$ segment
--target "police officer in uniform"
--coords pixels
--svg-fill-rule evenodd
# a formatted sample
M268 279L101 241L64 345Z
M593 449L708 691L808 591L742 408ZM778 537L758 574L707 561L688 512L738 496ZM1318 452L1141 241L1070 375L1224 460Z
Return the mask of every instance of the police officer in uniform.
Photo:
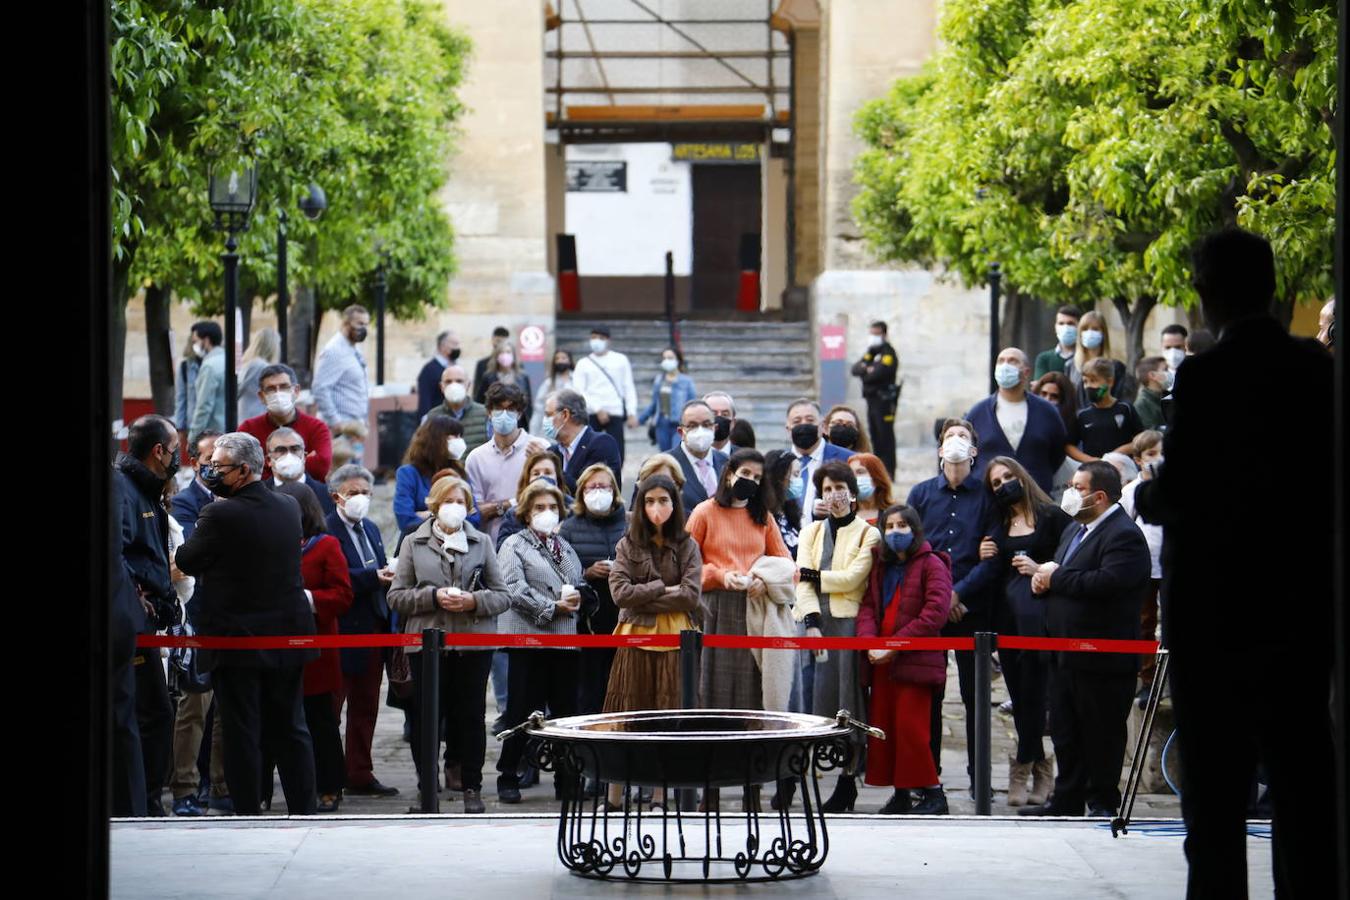
M899 389L896 383L898 366L896 351L887 341L887 324L877 320L869 327L869 346L861 360L852 367L852 374L861 379L863 397L867 404L868 431L872 438L874 451L893 476L896 467L894 425Z

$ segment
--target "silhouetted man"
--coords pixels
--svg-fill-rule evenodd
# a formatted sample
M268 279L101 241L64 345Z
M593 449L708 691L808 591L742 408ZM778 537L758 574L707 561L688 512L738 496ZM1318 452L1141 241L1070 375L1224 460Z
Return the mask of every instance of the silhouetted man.
M1164 525L1162 630L1171 655L1170 674L1182 764L1189 897L1246 897L1245 814L1255 766L1264 763L1273 803L1273 870L1279 897L1326 896L1336 878L1335 777L1329 711L1332 641L1333 504L1323 478L1303 485L1289 466L1297 461L1325 467L1333 446L1333 361L1314 341L1291 338L1270 314L1276 283L1272 248L1263 238L1234 228L1208 236L1195 250L1192 272L1205 316L1220 338L1212 350L1186 359L1175 374L1173 414L1158 475L1138 488L1135 506L1146 521ZM1227 453L1223 448L1257 434L1291 441L1288 453L1274 458ZM1251 378L1253 363L1278 378Z

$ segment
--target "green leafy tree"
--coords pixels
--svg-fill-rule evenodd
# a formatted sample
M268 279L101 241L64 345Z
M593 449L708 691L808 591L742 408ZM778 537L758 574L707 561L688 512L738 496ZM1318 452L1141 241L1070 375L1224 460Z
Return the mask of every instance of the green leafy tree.
M454 269L453 232L437 196L447 179L454 124L463 109L457 95L469 49L468 40L445 25L440 7L424 0L236 0L219 8L204 0L114 0L111 17L112 112L115 314L124 329L126 297L145 286L148 299L166 305L170 292L191 300L199 314L217 315L222 311L222 235L216 232L206 196L208 172L252 165L258 169L259 194L249 231L240 236L241 298L270 294L276 271L276 225L282 209L289 213L289 265L293 280L314 290L321 308L340 307L365 297L382 249L390 267L388 307L395 316L411 317L446 301L448 281ZM319 223L297 215L297 203L311 181L324 187L330 206Z
M923 75L897 83L887 96L862 108L856 124L868 147L856 164L861 189L854 211L871 243L884 257L944 267L970 285L983 281L990 260L999 260L1013 289L1054 303L1112 301L1126 325L1130 361L1141 354L1143 321L1157 303L1191 305L1187 250L1200 235L1222 224L1239 224L1271 235L1281 262L1280 296L1285 302L1323 296L1330 286L1335 154L1328 125L1334 112L1335 17L1330 3L1306 4L1263 44L1248 37L1264 4L1182 0L1033 0L1004 4L957 0L946 5L940 28L944 46Z

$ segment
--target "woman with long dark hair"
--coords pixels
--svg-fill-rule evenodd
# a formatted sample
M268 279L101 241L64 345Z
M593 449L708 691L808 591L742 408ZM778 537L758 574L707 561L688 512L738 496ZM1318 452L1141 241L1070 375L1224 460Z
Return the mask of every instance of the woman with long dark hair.
M431 488L433 475L439 470L447 468L455 469L461 479L467 480L461 458L464 454L463 426L459 421L449 416L433 412L428 415L415 432L404 455L403 462L396 471L393 510L398 527L405 533L414 529L429 517L426 498Z

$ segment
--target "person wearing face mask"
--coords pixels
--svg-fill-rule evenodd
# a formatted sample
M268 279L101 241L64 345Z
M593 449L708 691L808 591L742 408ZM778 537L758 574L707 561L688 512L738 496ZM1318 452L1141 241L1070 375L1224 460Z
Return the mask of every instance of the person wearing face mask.
M582 563L571 545L556 532L567 500L558 487L542 479L531 482L521 493L518 506L527 527L505 540L497 551L500 573L509 593L509 607L498 615L498 631L509 634L576 634L584 580ZM554 718L572 715L576 710L580 653L572 648L509 648L507 705L503 726L508 729L520 724L534 711L547 709ZM519 732L503 743L498 763L497 793L500 803L517 803L521 800L519 770L527 738ZM555 773L555 794L561 799L563 786L571 781L562 771Z
M303 527L297 500L261 484L264 452L256 438L238 431L217 437L210 464L202 469L202 479L219 498L202 509L195 530L175 554L176 569L197 579L192 602L194 627L203 636L299 636L315 634L315 618L305 593L301 565ZM314 752L303 709L303 665L318 658L318 650L198 650L199 669L210 674L223 728L225 774L236 814L257 816L261 808L262 749L265 741L276 761L289 814L313 814L317 806Z
M887 467L888 474L895 471L895 450L894 425L900 390L896 382L898 370L898 355L887 339L888 325L883 321L874 321L869 328L868 347L861 359L852 368L852 375L860 379L863 397L867 404L868 430L875 440L877 455ZM861 452L872 452L872 446L859 445L849 448ZM861 434L864 430L858 425L857 429Z
M280 357L280 336L275 328L261 328L255 334L241 359L241 368L237 380L237 422L265 413L265 404L258 395L260 384L260 373L270 365L276 364Z
M857 412L850 406L843 404L837 404L826 413L824 432L826 439L833 445L857 453L873 453L873 448L866 429L862 424Z
M1162 585L1162 564L1163 526L1143 521L1136 506L1135 497L1140 487L1153 478L1163 465L1163 433L1156 430L1146 430L1135 436L1132 442L1132 457L1138 468L1138 476L1125 484L1122 490L1121 507L1136 523L1144 535L1149 548L1152 566L1149 590L1146 595L1140 617L1141 635L1147 640L1157 639L1158 635L1159 613L1159 597ZM1135 701L1141 709L1145 708L1156 674L1157 654L1145 654L1140 657L1140 687Z
M592 328L589 346L591 352L577 363L573 373L573 388L584 397L591 416L590 426L596 430L607 432L617 442L621 462L624 456L624 427L637 428L638 397L630 363L626 355L610 349L610 329L604 325L597 325Z
M179 434L181 442L189 443L187 431L189 427L196 400L196 378L200 370L201 360L197 353L198 341L195 334L190 333L179 363L175 380L175 410L173 418Z
M209 463L218 432L207 430L202 433L194 444L189 445L189 461L194 473L193 479L173 496L171 503L172 515L184 530L184 538L190 537L202 508L215 499L214 495L201 479L201 468Z
M470 398L470 385L464 368L457 363L452 363L440 375L440 391L443 401L426 415L437 414L446 416L460 423L465 449L461 459L488 441L489 435L487 410L482 404Z
M437 335L433 354L420 371L417 380L417 390L418 400L417 415L420 420L442 402L441 379L443 373L451 365L458 362L461 352L460 341L455 332L446 330Z
M498 616L509 607L510 589L501 572L489 538L468 521L474 509L471 489L463 480L450 475L435 482L427 497L429 515L407 539L407 547L399 554L388 596L389 607L398 614L404 634L419 634L428 627L455 633L496 633ZM446 648L442 652L438 693L447 744L456 750L466 813L484 813L485 807L481 798L483 767L486 756L485 697L493 653L492 648ZM421 719L422 667L413 654L421 652L419 647L408 647L414 689L410 710L412 756L420 778Z
M313 490L325 516L332 514L336 509L324 483L313 478L305 470L305 448L303 438L294 430L283 426L268 436L266 447L272 476L265 482L272 490L288 483L304 484Z
M994 562L979 560L980 539L989 533L995 513L994 499L972 470L979 454L978 433L969 421L952 418L941 422L939 456L941 474L913 486L905 503L918 511L932 547L949 555L953 582L947 623L942 636L969 636L989 626L989 591L994 579ZM955 651L959 690L966 714L968 773L973 771L974 725L974 659L972 651ZM945 681L935 689L930 731L931 749L935 764L941 772L941 707L945 692Z
M1123 362L1112 357L1109 333L1104 316L1093 309L1083 314L1079 329L1079 342L1072 365L1067 372L1079 393L1079 406L1086 406L1091 402L1086 389L1083 385L1083 376L1089 362L1096 359L1105 359L1112 367L1112 381L1115 386L1115 395L1126 403L1133 402L1137 387L1132 375L1128 372Z
M1031 592L1046 603L1047 631L1052 638L1139 639L1139 612L1148 587L1151 564L1145 537L1119 506L1121 483L1118 471L1109 463L1094 460L1079 468L1060 505L1074 521L1063 532L1053 559L1038 566L1031 578ZM1121 800L1119 788L1129 712L1134 697L1137 657L1126 654L1054 652L1050 682L1050 714L1058 771L1052 798L1042 805L1022 807L1020 815L1083 816L1113 818Z
M894 794L880 810L880 814L946 815L948 804L930 747L931 714L935 689L946 682L946 661L943 651L929 650L910 651L868 650L862 671L863 683L871 685L870 723L885 732L885 739L868 738L865 784L893 788ZM907 505L887 506L880 518L883 540L873 550L873 562L857 617L857 637L937 638L948 618L952 582L949 557L928 544L919 511ZM922 791L918 805L914 804L911 790Z
M577 479L577 491L572 507L572 515L561 524L559 534L576 552L583 568L585 586L582 590L582 602L577 621L577 632L589 634L611 634L618 621L618 611L609 589L609 576L615 556L615 548L626 529L626 513L614 472L601 462L586 468ZM602 708L615 648L583 648L581 652L581 667L577 705L577 714L599 713Z
M1128 453L1134 436L1144 429L1134 407L1113 395L1112 360L1096 359L1087 363L1083 372L1083 388L1090 402L1079 409L1075 426L1069 430L1065 452L1079 463L1101 458L1110 452Z
M1177 323L1173 323L1164 327L1161 332L1161 355L1166 362L1170 372L1174 373L1184 360L1186 355L1186 342L1190 332L1186 327Z
M814 474L817 493L828 505L828 518L810 523L801 531L796 556L800 576L796 587L795 618L805 624L807 637L855 637L857 612L873 562L873 550L881 541L881 533L854 513L858 488L855 474L845 462L833 461L824 463ZM815 715L832 715L840 709L864 709L858 654L848 651L829 651L822 660L818 654L814 672L812 710ZM832 796L821 806L822 812L850 812L857 797L856 777L863 761L863 745L859 739L849 768L841 773Z
M307 449L303 460L305 471L314 479L322 483L326 480L332 461L332 434L328 426L319 418L308 415L297 408L298 384L294 371L283 363L266 366L259 374L257 395L265 408L265 413L241 422L238 430L252 435L266 447L273 431L283 427L289 428L296 432ZM270 457L263 474L265 479L270 476Z
M319 353L315 366L312 388L317 407L318 416L331 427L343 422L352 421L367 422L369 409L369 385L366 359L357 347L367 339L370 322L370 313L361 305L351 305L343 310L341 324L338 330Z
M490 440L470 452L466 461L466 469L484 530L496 543L503 517L514 508L517 497L516 488L527 458L532 451L548 449L548 441L531 436L522 426L525 398L519 386L497 383L488 390L486 397L492 436Z
M618 445L609 434L591 428L585 399L578 391L564 390L546 399L543 421L543 438L553 442L550 448L563 461L567 492L575 493L579 474L592 465L601 464L608 466L616 475L622 471L622 459Z
M798 471L799 464L794 454L789 450L775 449L765 454L765 490L764 495L766 507L778 526L785 545L795 558L800 529L801 511L800 505L801 487Z
M556 486L563 486L561 462L554 452L547 450L532 450L527 455L515 488L514 497L522 496L527 486L537 480L544 480ZM525 521L518 504L514 504L501 518L495 542L498 550L505 540L525 528ZM572 494L564 489L564 495L568 502L560 512L560 516L565 519L569 514Z
M715 494L729 457L713 448L716 420L712 410L704 401L692 400L684 405L679 414L681 442L669 453L678 463L683 473L682 503L684 508L691 511Z
M414 529L431 514L425 500L431 489L433 475L443 469L450 468L459 472L461 478L467 478L461 458L465 445L462 425L452 418L433 412L419 425L410 442L402 463L396 471L393 510L396 522L401 532L407 533Z
M328 487L337 508L327 519L328 531L339 540L347 561L354 597L351 609L338 620L342 634L374 634L390 632L390 616L386 598L387 587L393 580L378 527L368 517L373 481L372 473L358 465L348 463L329 475ZM347 705L346 755L346 793L392 797L398 789L382 784L374 774L371 749L379 708L385 651L375 648L342 648L341 657L343 677L337 703Z
M128 429L127 452L119 454L113 469L121 500L119 512L122 568L140 600L132 620L138 633L150 634L181 621L181 606L173 587L169 553L169 513L162 498L166 481L173 478L179 466L180 441L171 421L161 416L149 415L136 419ZM121 772L137 767L139 777L119 779L121 784L135 784L138 797L118 797L118 806L140 815L165 815L161 796L171 760L173 711L158 650L137 649L133 667L136 749L140 752L134 759L118 757L114 762Z
M483 398L492 385L497 383L514 385L520 388L525 400L521 421L526 427L531 420L533 409L533 394L529 377L525 372L510 340L505 338L498 343L490 365L480 381L476 382Z
M805 528L813 519L826 517L828 511L816 495L813 478L815 472L823 462L834 460L845 461L851 455L850 451L825 441L820 428L821 416L819 404L808 398L795 399L788 407L785 428L789 435L793 451L799 462L799 472L798 477L802 484L802 513L801 528Z
M662 453L671 450L677 444L679 415L685 404L697 396L692 379L686 374L682 356L677 348L669 347L663 350L660 365L662 371L654 379L652 387L652 400L639 416L639 425L652 421L656 444Z
M1054 372L1065 373L1072 369L1079 338L1079 323L1083 313L1077 306L1066 305L1060 307L1056 312L1054 327L1056 338L1056 345L1038 354L1034 364L1033 380L1038 380L1048 373Z
M486 387L479 387L483 382L486 375L494 367L496 354L501 343L510 338L510 330L503 326L495 326L491 333L489 354L476 361L473 376L474 391L473 396L475 402L483 403Z
M731 432L737 421L734 399L725 391L712 391L701 398L714 414L714 431L713 448L729 456L739 448L731 438ZM686 506L686 511L692 508Z
M546 378L542 381L535 394L533 408L541 418L548 395L574 387L572 374L575 364L572 354L565 350L558 349L553 355ZM531 421L531 433L543 433L542 421Z
M1143 429L1160 430L1166 429L1166 422L1162 404L1164 396L1169 393L1174 375L1174 371L1162 355L1143 358L1136 366L1136 378L1140 386L1134 404L1135 410Z
M1044 492L1052 489L1056 472L1065 458L1067 437L1063 419L1052 405L1028 391L1030 371L1025 353L1017 347L1002 349L996 359L995 378L998 388L993 394L972 406L965 416L982 437L981 451L985 460L999 455L1015 457L1026 469ZM983 474L983 466L978 460L974 470L977 476Z
M211 321L201 321L192 325L193 350L200 362L194 386L194 403L190 411L187 428L188 440L193 441L200 432L207 429L221 431L225 429L226 397L225 372L225 352L222 346L223 339L220 325Z
M857 483L857 503L855 511L859 518L871 524L877 524L879 513L891 505L894 486L880 458L870 453L863 452L850 456L847 463L854 473Z
M993 623L997 633L1033 637L1046 636L1045 603L1031 593L1031 577L1041 563L1051 561L1070 518L1044 493L1016 459L999 455L989 463L983 480L997 502L998 518L989 535L981 541L980 558L996 563ZM1044 744L1050 659L1046 652L999 649L999 658L1013 708L1017 739L1016 751L1009 761L1008 806L1041 805L1047 800L1054 776L1054 757L1045 755ZM1033 782L1028 793L1028 778Z

